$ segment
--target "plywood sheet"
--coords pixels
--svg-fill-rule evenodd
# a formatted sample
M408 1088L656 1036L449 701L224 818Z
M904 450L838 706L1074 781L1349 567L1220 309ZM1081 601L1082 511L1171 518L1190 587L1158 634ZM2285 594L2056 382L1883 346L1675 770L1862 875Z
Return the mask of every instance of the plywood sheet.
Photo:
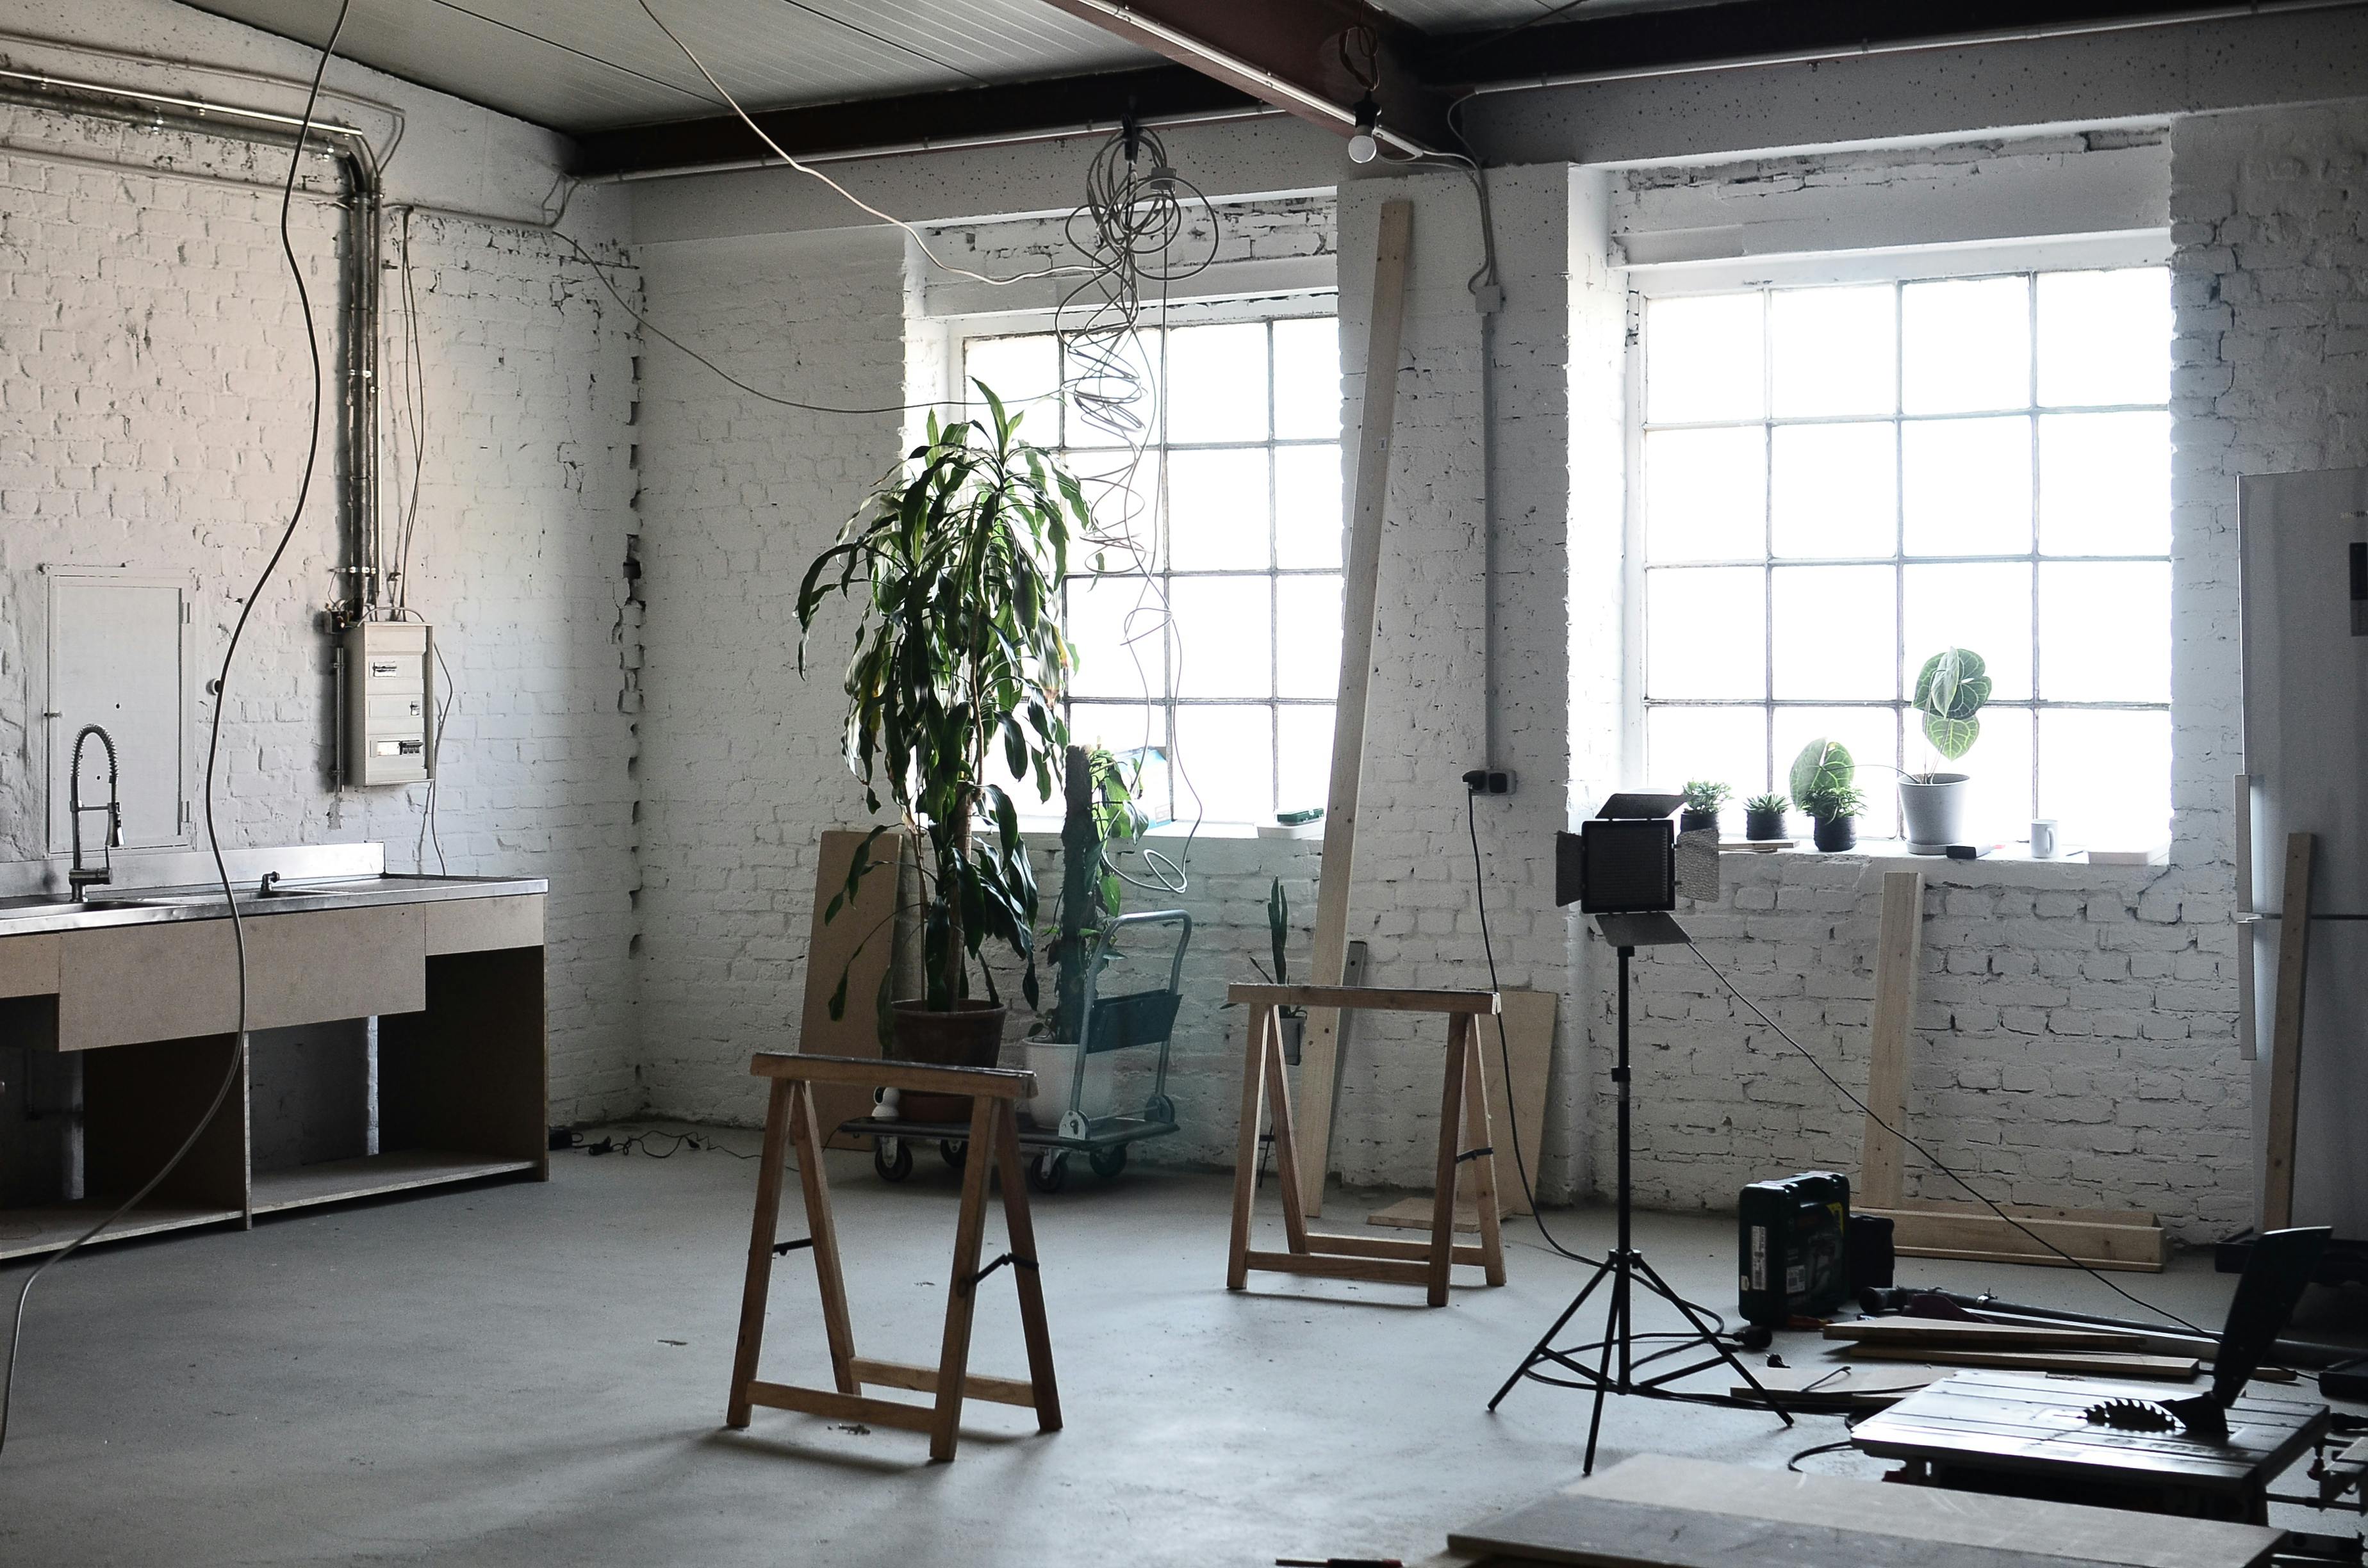
M841 891L870 829L824 831L820 845L798 1051L807 1054L875 1060L883 1054L875 1001L888 975L895 945L894 918L902 835L892 833L871 842L872 869L864 876L854 902L841 908L836 919L825 920L825 912ZM813 1087L816 1113L825 1131L871 1109L871 1091L860 1085L817 1085ZM842 1019L830 1019L828 1002L843 973L848 979L848 1001ZM832 1147L856 1147L856 1141L832 1134L827 1141Z

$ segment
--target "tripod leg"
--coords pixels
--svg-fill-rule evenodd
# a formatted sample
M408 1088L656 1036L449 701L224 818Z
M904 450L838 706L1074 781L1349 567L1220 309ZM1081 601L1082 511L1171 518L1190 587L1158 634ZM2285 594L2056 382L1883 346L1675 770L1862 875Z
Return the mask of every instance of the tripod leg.
M1786 1427L1794 1426L1792 1415L1776 1403L1749 1369L1708 1326L1700 1316L1695 1306L1670 1288L1640 1255L1634 1260L1634 1265L1656 1293L1678 1308L1699 1336L1744 1379L1745 1382L1763 1397Z
M1486 1408L1493 1412L1526 1372L1539 1361L1545 1358L1552 1342L1582 1307L1609 1272L1610 1265L1600 1266L1492 1397Z
M1628 1324L1625 1321L1626 1290L1625 1255L1622 1253L1608 1262L1615 1276L1596 1384L1582 1475L1592 1475L1605 1402L1613 1390L1610 1373L1614 1344L1621 1347L1622 1358L1622 1390L1625 1393Z

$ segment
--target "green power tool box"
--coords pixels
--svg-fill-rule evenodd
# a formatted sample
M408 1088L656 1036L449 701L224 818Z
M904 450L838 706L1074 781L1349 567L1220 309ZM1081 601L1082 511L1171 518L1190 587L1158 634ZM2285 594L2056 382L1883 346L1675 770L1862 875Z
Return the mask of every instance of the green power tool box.
M1748 1322L1779 1328L1794 1316L1827 1317L1850 1297L1846 1238L1850 1208L1848 1176L1833 1172L1811 1172L1743 1187L1739 1196L1739 1311Z

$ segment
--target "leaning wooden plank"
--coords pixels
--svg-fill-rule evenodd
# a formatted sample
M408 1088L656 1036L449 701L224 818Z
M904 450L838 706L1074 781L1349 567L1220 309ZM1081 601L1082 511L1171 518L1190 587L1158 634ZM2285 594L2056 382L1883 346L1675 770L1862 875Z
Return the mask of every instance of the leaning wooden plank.
M2315 838L2305 831L2288 835L2278 947L2261 1229L2282 1229L2292 1223L2296 1125L2309 941Z
M2158 1225L2158 1216L2151 1211L2005 1203L1998 1206L2019 1220L2035 1219L2109 1225L2149 1227ZM1920 1198L1889 1206L1892 1210L1950 1215L1993 1216L1997 1212L1987 1204L1969 1200Z
M1389 200L1380 206L1363 359L1357 459L1350 493L1339 676L1334 721L1333 747L1310 975L1318 984L1338 984L1344 976L1367 707L1376 631L1378 588L1406 293L1412 207L1408 200ZM1296 1129L1304 1212L1320 1215L1326 1175L1340 1017L1333 1008L1317 1008L1306 1019L1298 1090L1301 1115Z
M2077 1255L2069 1260L2050 1252L1987 1251L1962 1247L1927 1247L1896 1246L1897 1256L1941 1258L1970 1262L2050 1267L2092 1268L2102 1271L2161 1272L2164 1265L2154 1263L2138 1263Z
M2004 1496L1975 1495L1940 1489L1640 1454L1516 1515L1450 1535L1451 1549L1476 1555L1491 1551L1554 1562L1789 1562L1828 1566L1970 1561L1917 1555L1918 1545L2029 1555L2053 1562L2112 1563L2116 1568L2251 1568L2267 1561L2287 1532L2271 1528ZM1570 1525L1583 1525L1597 1510L1617 1506L1664 1508L1680 1528L1718 1516L1839 1533L1828 1550L1782 1555L1588 1556L1565 1554Z
M1865 1319L1828 1324L1823 1329L1824 1338L1873 1344L1927 1344L1971 1348L2139 1349L2133 1341L2138 1337L2112 1330L2051 1324L2007 1324L1901 1316Z
M1937 1213L1920 1210L1873 1208L1860 1211L1893 1220L1895 1249L1907 1256L1964 1256L2061 1264L2063 1260L2051 1246L2083 1262L2107 1264L2124 1268L2157 1271L2168 1263L2168 1235L2158 1225L2113 1225L2018 1218L2011 1221L1994 1214Z
M1975 1367L2169 1381L2192 1381L2202 1365L2196 1358L2167 1357L2102 1351L2074 1351L1963 1349L1940 1346L1859 1343L1848 1351L1852 1359L1907 1360L1950 1366Z
M856 855L864 848L869 829L834 830L821 834L804 977L804 991L797 1048L802 1051L848 1058L876 1058L882 1054L877 1000L894 955L898 858L905 835L894 832L871 842L869 871L858 884L856 897L839 909L835 918L825 919L832 900L843 894ZM858 1147L861 1140L836 1131L844 1121L866 1114L872 1101L870 1085L833 1085L818 1086L813 1103L833 1147ZM829 999L845 976L847 1002L839 1020L829 1017Z
M1279 985L1238 983L1228 986L1227 1002L1251 1007L1292 1006L1329 1009L1358 1009L1409 1013L1463 1014L1495 1014L1500 1006L1498 994L1493 991L1405 989L1330 985Z
M1921 871L1908 870L1884 873L1875 967L1876 991L1871 1028L1868 1105L1858 1198L1867 1207L1896 1207L1904 1195L1905 1145L1881 1124L1906 1131L1909 1049L1918 980L1923 883Z

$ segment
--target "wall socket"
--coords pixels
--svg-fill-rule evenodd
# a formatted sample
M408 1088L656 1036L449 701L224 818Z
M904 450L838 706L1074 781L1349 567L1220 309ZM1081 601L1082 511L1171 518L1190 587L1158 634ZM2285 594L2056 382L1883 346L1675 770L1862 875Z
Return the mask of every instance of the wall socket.
M1476 768L1464 773L1463 780L1471 793L1496 796L1505 796L1514 794L1518 777L1510 770Z

